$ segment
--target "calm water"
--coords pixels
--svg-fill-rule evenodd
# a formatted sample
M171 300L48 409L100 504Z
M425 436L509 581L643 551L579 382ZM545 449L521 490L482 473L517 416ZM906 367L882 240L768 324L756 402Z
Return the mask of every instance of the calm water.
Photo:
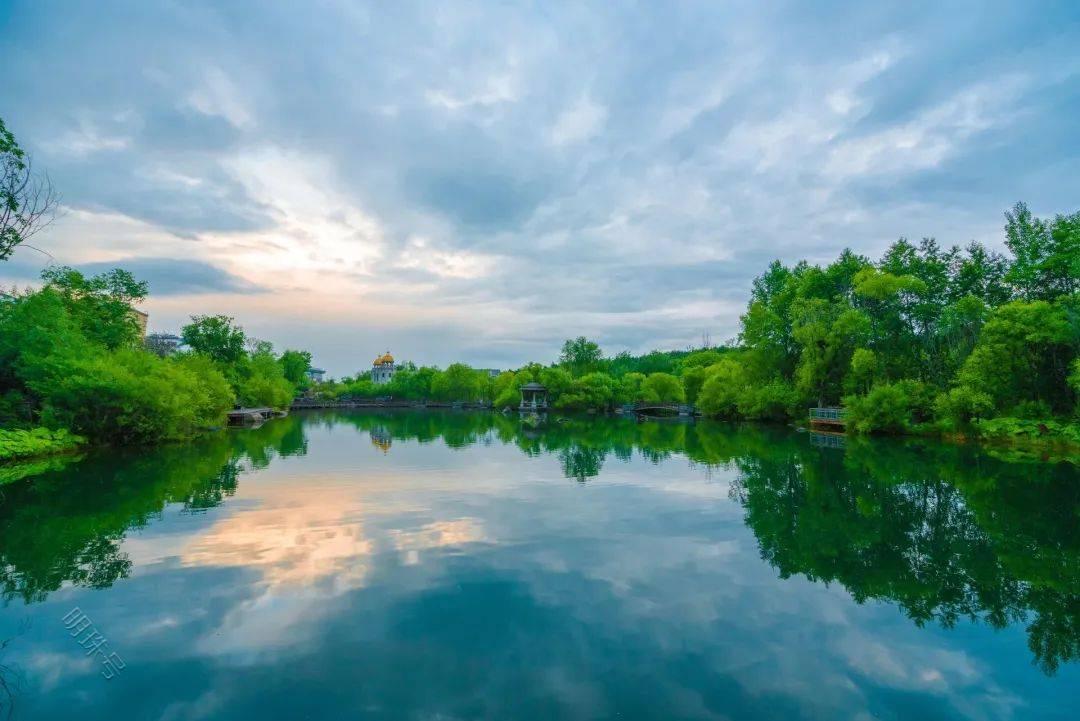
M0 468L0 542L3 714L29 720L342 719L1029 719L1074 718L1080 694L1080 471L1069 463L1007 457L942 444L865 441L829 449L807 434L697 423L572 420L531 428L497 414L307 413L181 447L52 461L31 469Z

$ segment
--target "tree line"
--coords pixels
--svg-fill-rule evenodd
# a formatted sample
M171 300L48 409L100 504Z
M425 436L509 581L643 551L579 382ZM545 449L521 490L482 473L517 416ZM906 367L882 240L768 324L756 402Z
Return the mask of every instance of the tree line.
M0 306L0 427L66 429L92 441L125 444L181 439L223 424L226 412L236 405L287 408L305 382L311 354L291 349L277 355L270 343L247 337L242 329L226 316L198 316L182 329L185 351L164 355L145 346L133 306L145 298L148 286L120 268L91 277L71 268L52 266L43 271L41 289L13 293Z
M330 398L392 397L417 400L486 401L498 407L515 406L524 383L542 382L557 410L602 412L633 402L688 402L715 418L776 421L805 420L808 406L845 406L850 430L869 432L1055 436L1080 443L1077 412L1080 378L1080 212L1041 220L1020 202L1006 214L1004 255L977 243L944 249L931 237L916 243L898 239L877 262L847 249L830 265L772 263L754 282L737 339L724 347L605 357L598 344L583 337L567 340L555 364L532 363L494 376L457 362L444 369L403 363L390 383L376 386L367 372L319 386L319 392ZM289 350L277 355L270 344L251 339L228 316L199 316L182 330L186 351L174 355L143 347L132 306L146 297L147 285L120 268L91 278L65 266L46 269L41 290L0 296L0 427L66 429L101 441L136 442L184 437L218 423L233 404L284 407L306 387L310 353ZM32 172L28 157L0 120L0 260L49 222L58 199L47 179Z
M892 244L877 262L847 249L825 267L802 261L790 266L775 260L754 282L737 339L723 347L605 357L598 344L583 337L566 341L558 362L545 367L535 362L487 381L477 377L469 393L503 406L516 404L520 385L535 381L546 385L555 409L606 411L626 402L649 401L694 403L707 416L729 420L803 421L812 405L845 407L849 429L858 432L979 434L992 437L1048 437L1080 444L1077 403L1080 398L1080 212L1041 220L1021 202L1005 214L1005 255L974 241L965 247L944 248L931 237L914 244L903 238ZM423 379L437 377L437 369L409 369L388 389L410 398L435 392ZM454 372L467 378L467 366Z

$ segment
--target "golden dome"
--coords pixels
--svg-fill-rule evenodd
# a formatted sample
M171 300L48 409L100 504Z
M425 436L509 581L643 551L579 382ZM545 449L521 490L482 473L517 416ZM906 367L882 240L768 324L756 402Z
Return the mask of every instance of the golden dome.
M388 352L383 355L375 359L374 365L391 364L395 363L394 362L394 357Z

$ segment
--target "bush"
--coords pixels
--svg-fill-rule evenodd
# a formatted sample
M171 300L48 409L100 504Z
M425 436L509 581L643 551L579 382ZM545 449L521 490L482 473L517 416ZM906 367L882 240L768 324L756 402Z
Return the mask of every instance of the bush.
M960 386L938 396L934 403L934 415L945 427L958 428L967 426L975 419L993 411L993 400L988 394L974 390L966 386Z
M285 377L284 368L270 352L261 351L253 354L238 365L237 373L240 377L236 382L236 394L238 402L246 407L288 408L294 396L295 388Z
M594 372L573 380L569 389L565 390L554 402L553 406L557 409L570 410L608 410L616 396L617 382L606 373Z
M847 411L847 428L858 433L903 433L912 430L914 426L927 420L931 409L931 389L920 381L902 380L895 383L876 384L865 396L848 396L843 400Z
M702 413L709 416L723 418L734 418L738 412L738 400L745 391L747 382L744 367L735 360L725 359L707 368L707 377L696 402Z
M1080 425L1073 423L1066 423L1049 419L1036 420L1003 417L976 421L974 426L982 437L993 440L1013 440L1018 439L1046 441L1052 443L1064 443L1080 445Z
M738 413L749 420L782 421L793 416L798 400L798 394L792 386L780 380L775 380L760 386L748 385L739 396L737 403Z
M680 403L685 401L685 395L682 384L678 378L668 373L659 372L648 375L642 384L642 394L645 401L667 403L676 402Z
M118 443L139 443L191 437L204 427L222 424L226 410L232 405L232 395L221 374L209 369L157 357L144 351L120 350L65 363L62 373L51 375L30 385L43 401L42 422L48 426L69 428L94 440Z
M6 430L0 429L0 461L46 455L74 450L84 443L85 439L64 429L52 430L45 428L35 428L28 430Z

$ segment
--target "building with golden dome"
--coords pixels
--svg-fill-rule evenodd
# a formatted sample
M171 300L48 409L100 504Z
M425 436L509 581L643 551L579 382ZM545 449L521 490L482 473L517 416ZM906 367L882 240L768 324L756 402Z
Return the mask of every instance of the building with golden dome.
M374 360L371 374L371 378L374 384L378 385L387 383L391 381L396 370L395 359L388 351Z

